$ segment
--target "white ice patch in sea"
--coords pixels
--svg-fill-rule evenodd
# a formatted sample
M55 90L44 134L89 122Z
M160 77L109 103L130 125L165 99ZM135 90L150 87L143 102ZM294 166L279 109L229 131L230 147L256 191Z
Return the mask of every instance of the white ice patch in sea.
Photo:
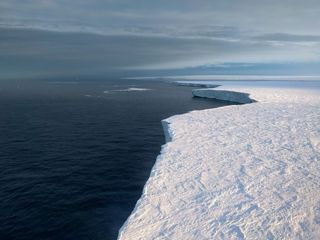
M193 91L196 96L217 97L215 90L247 93L250 98L258 101L254 103L191 112L186 114L173 116L163 121L167 142L163 147L152 170L141 197L138 201L134 210L120 230L118 239L184 239L319 239L320 230L320 93L315 91L295 89L220 87L216 89Z
M143 88L130 87L130 88L115 90L112 91L125 92L140 91L149 91L153 89Z
M103 91L104 94L110 94L118 92L133 92L137 91L136 92L146 91L150 91L153 89L143 88L130 87L130 88L121 89L107 90Z

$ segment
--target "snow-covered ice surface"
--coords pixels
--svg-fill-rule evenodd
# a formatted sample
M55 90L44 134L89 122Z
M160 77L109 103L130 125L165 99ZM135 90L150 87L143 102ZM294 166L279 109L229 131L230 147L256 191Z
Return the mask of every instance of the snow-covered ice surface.
M248 98L258 101L253 103L192 112L171 117L163 121L167 142L163 147L144 189L143 193L134 210L120 231L118 239L184 239L320 239L320 96L319 91L308 89L263 88L237 87L228 86L194 91L195 96L217 97L215 90L247 93Z

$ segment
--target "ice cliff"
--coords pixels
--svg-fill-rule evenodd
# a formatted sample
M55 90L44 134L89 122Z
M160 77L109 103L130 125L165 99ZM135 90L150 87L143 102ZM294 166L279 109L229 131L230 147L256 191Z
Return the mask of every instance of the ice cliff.
M219 87L214 89L194 90L193 95L201 97L210 97L244 103L255 100L255 103L197 111L171 117L163 121L167 141L157 159L143 192L134 210L119 232L119 239L185 239L318 239L320 235L320 98L320 92L294 89Z

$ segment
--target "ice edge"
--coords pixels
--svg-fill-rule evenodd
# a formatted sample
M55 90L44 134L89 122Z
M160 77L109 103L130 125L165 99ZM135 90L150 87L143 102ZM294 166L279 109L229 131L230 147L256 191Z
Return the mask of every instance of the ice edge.
M159 155L158 155L149 175L148 179L145 184L143 188L143 190L140 197L136 203L135 207L122 226L119 230L118 238L116 239L121 239L121 236L123 232L123 228L124 229L127 227L130 216L132 216L136 211L140 204L141 200L141 196L142 196L148 191L147 187L147 183L150 178L151 177L152 177L156 169L156 163L161 160L162 156L162 152L163 150L169 142L171 142L173 138L173 134L171 129L170 126L170 122L168 119L172 117L170 117L162 120L161 121L161 122L165 138L165 142L161 147L161 149ZM184 114L188 114L189 112L188 113L184 113ZM178 115L173 115L176 116Z
M232 91L225 90L207 89L196 89L192 91L192 93L195 97L210 98L221 100L228 101L245 104L246 103L251 103L257 101L251 98L250 99L250 94L248 93Z
M118 238L116 239L120 240L124 229L128 226L129 219L135 213L139 206L142 199L141 197L148 191L147 186L148 181L153 175L156 169L157 162L161 160L163 150L174 138L173 132L170 126L170 119L176 116L185 115L189 114L195 110L186 113L174 115L165 119L161 120L163 130L165 137L165 144L162 145L159 155L158 155L154 164L151 170L149 177L144 186L141 195L136 204L133 210L119 230ZM249 94L240 92L224 90L214 90L216 89L195 89L191 91L194 97L211 98L221 100L229 101L237 103L249 103L256 102L256 100L249 98ZM227 94L230 98L223 97L223 94ZM209 86L212 87L219 87L218 86ZM232 97L232 95L236 95L236 97ZM209 94L213 92L215 94ZM204 110L199 110L202 111Z
M253 110L265 109L268 117L271 109L282 116L285 112L284 120L292 115L292 119L296 120L298 109L305 111L307 106L309 116L304 120L309 120L310 127L313 131L306 132L310 138L310 143L315 152L319 151L319 131L310 122L315 116L316 108L320 101L319 93L308 90L280 89L275 88L271 89L241 88L230 87L226 89L194 89L192 94L196 97L214 98L216 99L242 103L259 102L258 104L247 104L240 106L232 107L233 110L242 109L242 112L251 112ZM140 223L143 219L139 219L138 215L141 207L146 204L144 196L147 196L149 190L151 195L148 197L153 197L154 189L148 187L149 181L157 181L157 179L151 179L164 169L159 168L159 164L165 163L167 150L172 150L176 141L180 141L180 137L179 132L175 133L176 121L180 122L181 118L185 120L184 124L189 127L188 122L193 120L192 112L203 112L208 111L210 114L210 109L205 110L194 111L170 117L161 121L166 139L166 144L162 145L161 151L156 160L151 172L150 176L145 185L141 196L132 212L119 232L118 239L144 239L138 233L145 225L140 225L140 230L132 231L126 238L129 231L136 226L134 224ZM228 106L220 108L219 112L226 114ZM306 236L313 236L311 232L304 229ZM301 98L301 94L305 94L310 93L309 97ZM286 141L283 146L288 150ZM316 207L316 202L311 205ZM152 219L158 220L153 215ZM270 235L270 230L265 234ZM287 129L291 129L291 124ZM244 188L241 183L240 188ZM266 144L273 144L272 143L266 142ZM133 221L137 218L138 222ZM312 186L306 185L312 189ZM302 176L305 173L301 172ZM169 180L168 184L171 185ZM284 209L280 207L279 209ZM269 123L270 121L265 122Z

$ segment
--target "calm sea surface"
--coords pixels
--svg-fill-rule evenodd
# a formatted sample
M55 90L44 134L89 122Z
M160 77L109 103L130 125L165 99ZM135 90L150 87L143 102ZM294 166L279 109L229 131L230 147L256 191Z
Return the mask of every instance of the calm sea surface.
M0 82L0 240L30 239L34 240L43 239L78 239L116 239L118 231L134 207L164 141L164 137L160 121L167 117L197 109L203 109L224 106L226 102L191 97L192 88L179 86L163 82L151 81L115 80L113 81L78 81L74 82L40 81ZM129 88L147 88L152 90L146 91L120 91Z

